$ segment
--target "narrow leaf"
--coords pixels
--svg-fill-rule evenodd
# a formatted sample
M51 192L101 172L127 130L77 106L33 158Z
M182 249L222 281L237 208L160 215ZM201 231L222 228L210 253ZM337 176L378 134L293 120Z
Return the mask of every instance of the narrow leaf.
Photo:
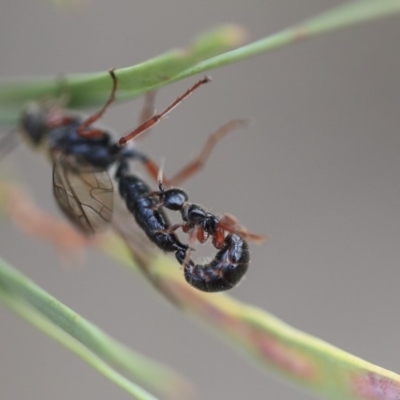
M184 398L189 392L189 386L180 376L171 370L161 366L122 345L94 325L50 295L20 273L0 259L0 289L7 297L7 305L12 304L14 309L26 319L51 337L56 336L62 344L77 354L90 364L103 373L106 369L112 375L106 376L111 380L120 382L124 389L132 393L133 388L127 389L129 381L118 378L119 373L138 381L155 391L171 398ZM103 360L98 364L98 359ZM145 399L151 397L139 397ZM62 336L59 331L63 331Z
M400 13L400 0L356 0L341 5L331 10L267 37L231 51L227 51L241 43L245 35L244 30L237 26L223 26L202 35L186 49L173 50L135 66L117 69L116 74L119 80L118 99L123 100L135 97L146 92L184 78L243 60L263 53L282 48L306 39L349 26ZM70 108L81 108L98 105L104 102L110 91L111 81L107 72L65 75L62 79L53 77L41 78L16 79L0 82L0 124L14 124L26 102L47 96L58 96L63 90L70 95Z
M194 289L184 280L182 270L172 258L163 256L156 258L149 258L147 264L142 257L138 265L147 279L164 297L177 307L218 334L225 343L230 343L235 350L239 351L266 371L272 370L285 380L306 389L327 399L354 400L392 400L400 398L400 376L395 373L377 366L292 327L265 311L258 308L233 299L229 295L204 293ZM117 258L129 266L133 265L129 256L123 259L119 253ZM114 255L114 248L106 244L105 249L110 255Z

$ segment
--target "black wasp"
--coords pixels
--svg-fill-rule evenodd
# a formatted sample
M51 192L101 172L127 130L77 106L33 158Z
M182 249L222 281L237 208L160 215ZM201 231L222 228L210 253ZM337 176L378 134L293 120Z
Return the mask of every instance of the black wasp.
M112 142L110 133L92 126L105 112L114 99L116 87L115 83L110 97L106 103L100 111L86 118L80 115L66 111L56 102L51 104L47 102L30 104L23 113L20 123L20 131L32 146L43 149L48 153L53 165L53 193L58 205L64 213L78 229L86 235L90 235L103 231L108 225L112 218L113 202L113 185L107 170L115 162L130 151Z
M113 198L113 186L108 171L109 167L125 158L134 158L142 162L152 176L157 175L158 167L146 156L133 149L129 149L113 141L110 132L92 125L102 117L114 100L117 87L117 81L114 72L110 69L113 85L110 96L101 110L88 117L76 114L65 110L56 103L34 103L28 106L21 117L19 129L25 138L33 147L44 149L49 155L53 165L53 192L56 200L61 209L74 225L86 235L94 234L103 231L112 220ZM162 113L144 121L141 125L130 134L136 136L146 130L156 123L199 86L209 80L205 77L190 89Z
M138 224L152 242L164 251L175 253L177 259L183 267L186 280L195 287L204 291L219 291L229 289L237 284L247 270L249 262L248 246L244 238L257 239L262 238L249 233L226 216L220 219L207 212L197 205L188 203L187 193L180 189L165 189L163 184L159 182L159 191L155 192L140 178L130 172L129 160L137 160L142 163L152 178L156 179L159 169L151 159L134 149L123 146L129 141L156 124L196 89L210 80L206 77L199 81L167 107L164 111L149 118L143 118L139 127L120 139L119 143L114 142L110 133L93 125L98 121L114 100L117 87L117 80L113 70L109 70L113 83L111 94L101 110L86 118L66 111L58 105L33 104L28 107L21 118L20 127L23 134L34 147L42 147L47 151L53 164L53 192L58 205L71 222L87 236L103 231L111 221L113 206L113 186L108 170L113 165L117 166L115 178L118 182L120 194ZM168 186L177 185L195 173L202 167L216 143L228 132L244 122L236 119L223 126L211 136L198 157L189 163L171 179L164 180ZM190 258L191 246L181 243L174 231L180 227L189 235L191 245L197 240L202 243L212 236L212 244L219 250L210 264L197 265ZM163 209L180 211L183 223L172 225ZM148 110L143 115L149 114Z

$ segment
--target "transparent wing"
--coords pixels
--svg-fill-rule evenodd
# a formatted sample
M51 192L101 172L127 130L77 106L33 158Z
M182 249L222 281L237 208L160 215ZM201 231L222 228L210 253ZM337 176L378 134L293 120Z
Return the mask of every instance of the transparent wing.
M62 159L54 160L53 167L53 191L56 201L61 209L73 224L85 234L89 235L101 232L105 230L111 221L113 208L113 185L107 171L94 171L89 168L84 168L80 169L74 168Z

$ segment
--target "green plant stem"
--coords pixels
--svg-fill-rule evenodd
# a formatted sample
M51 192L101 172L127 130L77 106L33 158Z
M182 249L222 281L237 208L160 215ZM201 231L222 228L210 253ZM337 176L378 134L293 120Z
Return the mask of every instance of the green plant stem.
M116 73L119 82L118 99L123 100L133 98L147 92L193 75L234 63L269 51L276 50L312 37L343 28L383 17L400 13L400 0L356 0L342 5L268 37L227 52L243 40L244 30L236 26L228 25L209 31L197 39L186 49L173 50L135 66L117 69ZM62 80L52 78L31 78L0 82L0 124L14 124L26 102L47 96L58 96L63 89L70 95L70 108L82 108L102 104L110 93L111 82L108 72L66 75Z
M126 376L142 382L153 390L169 395L174 392L177 397L179 392L187 394L189 390L187 383L170 369L162 367L122 345L91 323L50 295L20 273L0 259L0 289L7 293L9 300L14 298L20 308L20 301L27 305L32 310L36 310L34 316L41 315L40 322L44 318L48 319L48 324L41 325L44 332L51 325L60 329L74 339L73 343L79 343L90 351L93 357L101 358L110 368L114 368ZM32 323L33 316L28 321ZM48 335L54 335L51 330ZM66 346L70 346L69 340Z
M318 15L288 29L283 30L268 37L243 46L239 48L203 61L192 67L178 74L173 80L180 80L198 73L204 72L259 55L271 51L283 48L289 45L298 43L303 40L307 39L347 27L396 14L400 12L400 0L356 0L342 5L329 11Z
M158 399L117 372L113 369L105 362L89 350L82 344L78 341L74 339L64 331L49 321L25 302L17 299L11 294L0 287L0 297L1 301L17 314L38 329L62 345L82 359L108 379L127 392L135 398L139 400L156 400Z

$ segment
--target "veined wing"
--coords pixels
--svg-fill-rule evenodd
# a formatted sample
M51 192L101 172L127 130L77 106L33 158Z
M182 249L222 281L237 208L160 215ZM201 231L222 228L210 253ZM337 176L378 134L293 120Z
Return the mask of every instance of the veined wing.
M107 171L100 171L85 167L79 168L70 166L67 161L62 158L55 158L53 164L53 192L57 203L63 212L74 225L86 235L90 235L104 231L108 226L112 218L113 204L113 185L110 177Z

